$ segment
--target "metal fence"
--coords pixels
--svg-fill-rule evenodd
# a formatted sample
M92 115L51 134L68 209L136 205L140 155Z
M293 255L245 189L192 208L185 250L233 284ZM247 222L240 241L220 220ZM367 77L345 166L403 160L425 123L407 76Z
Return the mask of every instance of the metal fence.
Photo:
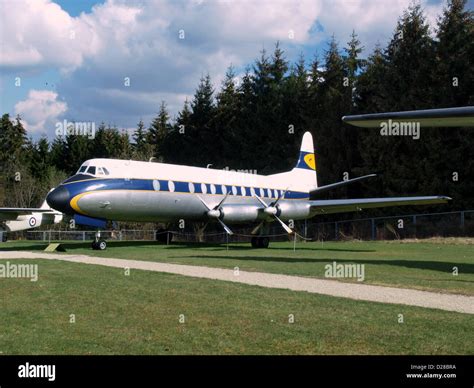
M308 226L307 237L318 240L332 240L349 239L372 240L389 240L411 238L446 237L474 237L474 210L467 210L465 211L422 214L417 214L347 220L319 223L313 223Z
M465 211L422 214L418 214L343 220L324 222L317 222L313 219L294 223L294 228L298 234L297 238L320 241L353 239L368 240L387 240L411 238L446 237L474 237L474 209ZM208 227L205 232L199 233L190 226L185 229L177 229L171 232L173 241L186 242L194 242L198 241L211 243L234 242L246 242L250 240L252 227L246 228L237 228L233 227L234 235L228 236L225 232ZM67 230L50 230L36 231L27 231L23 236L31 240L51 241L72 240L87 242L93 240L95 231ZM153 241L164 232L150 229L142 230L121 229L123 230L102 231L101 236L107 240L130 241ZM276 241L286 241L293 238L283 232L277 224L272 224L267 233Z

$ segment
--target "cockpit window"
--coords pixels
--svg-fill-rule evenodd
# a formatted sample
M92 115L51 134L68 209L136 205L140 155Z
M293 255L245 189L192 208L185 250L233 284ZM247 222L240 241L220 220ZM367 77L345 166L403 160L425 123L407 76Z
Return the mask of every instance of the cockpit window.
M110 173L108 169L104 167L92 166L85 164L87 165L82 165L77 172L77 174L88 174L96 176L97 175L110 175Z

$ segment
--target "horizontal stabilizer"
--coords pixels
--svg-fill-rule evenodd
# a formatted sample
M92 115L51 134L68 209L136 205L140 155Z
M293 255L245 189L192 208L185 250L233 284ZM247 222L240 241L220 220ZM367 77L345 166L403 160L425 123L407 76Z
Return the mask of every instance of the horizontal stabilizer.
M420 126L427 127L474 127L474 106L467 106L463 107L435 109L406 111L382 113L343 116L342 120L344 122L356 126L370 128L380 127L381 123L390 120L393 122L415 122L420 123Z
M445 196L422 196L418 197L400 197L353 199L331 200L314 200L310 201L311 211L312 215L357 211L370 208L378 208L411 205L430 205L447 203L452 198Z
M351 179L331 184L319 187L311 191L310 192L310 198L311 198L317 194L337 188L344 186L363 180L373 177L377 177L377 174L371 174L367 175Z

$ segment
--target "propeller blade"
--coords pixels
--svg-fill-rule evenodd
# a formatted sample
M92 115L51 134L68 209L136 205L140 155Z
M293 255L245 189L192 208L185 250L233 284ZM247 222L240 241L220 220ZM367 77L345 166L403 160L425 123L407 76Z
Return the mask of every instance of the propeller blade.
M196 195L199 200L201 201L208 211L208 212L212 212L218 210L226 199L229 193L227 193L223 199L218 205L213 208L212 208L198 195ZM233 233L229 227L221 220L218 218L216 218L219 223L221 224L224 229L229 235L233 235ZM207 222L205 226L204 229L207 225Z
M281 194L274 203L271 204L271 206L276 206L276 205L280 200L280 199L284 198L285 195L288 190L288 186Z
M222 200L221 200L219 204L215 206L213 210L216 210L220 208L227 198L229 194L229 192L227 192Z
M263 225L264 225L265 221L263 221L255 227L251 232L252 235L257 234L257 233Z
M221 220L218 217L217 220L222 226L227 233L227 234L232 235L233 235L233 233L231 229Z
M290 234L294 233L292 229L283 222L278 216L274 215L274 218L278 221L288 234Z
M262 200L259 196L255 194L255 198L265 207L263 208L267 208L268 206L265 201Z
M206 208L206 209L210 211L211 210L212 210L210 206L198 195L196 193L197 198L201 201Z

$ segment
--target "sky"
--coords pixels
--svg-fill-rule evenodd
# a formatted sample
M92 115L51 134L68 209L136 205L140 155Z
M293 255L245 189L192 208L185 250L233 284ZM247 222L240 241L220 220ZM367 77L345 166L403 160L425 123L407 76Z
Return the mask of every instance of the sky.
M278 40L289 61L294 63L302 52L309 63L316 54L322 56L332 35L344 46L354 29L365 48L363 54L367 56L378 42L384 47L394 33L397 19L413 0L240 0L236 1L118 0L0 0L0 103L1 113L21 116L30 136L36 139L44 135L53 138L58 123L71 122L104 123L131 130L141 118L148 125L157 112L162 100L166 101L172 117L181 109L186 98L190 100L201 77L209 73L215 87L219 88L229 64L234 65L238 77L256 58L264 47L270 54ZM419 0L433 29L446 3L441 0ZM467 8L473 9L474 0L469 0Z

